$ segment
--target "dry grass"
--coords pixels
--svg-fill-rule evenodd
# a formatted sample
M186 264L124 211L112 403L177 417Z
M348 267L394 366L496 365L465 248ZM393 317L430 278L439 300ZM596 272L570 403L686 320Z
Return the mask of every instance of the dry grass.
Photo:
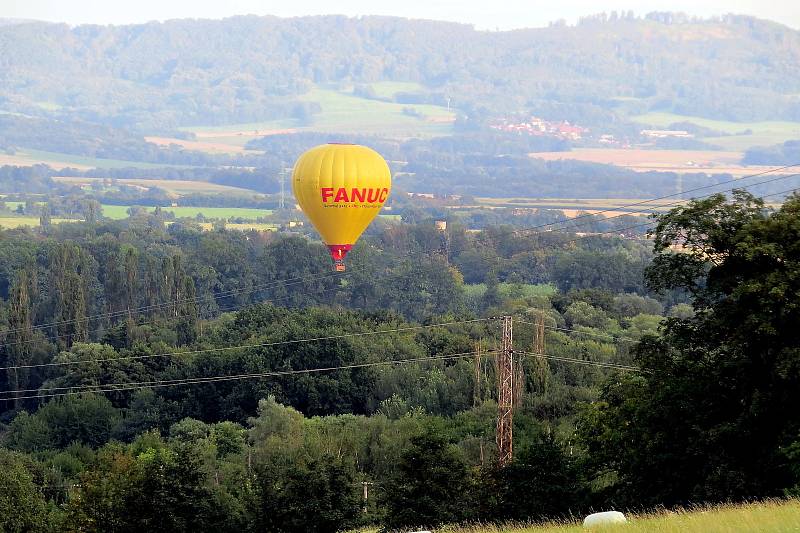
M574 533L590 531L637 533L729 533L750 532L771 533L800 531L800 500L777 500L750 504L707 507L630 516L627 524L588 529L582 528L581 521L532 525L478 525L466 527L452 527L444 528L438 531L452 533Z
M689 173L727 173L737 176L749 175L771 169L772 167L759 165L747 166L739 164L744 153L735 151L671 150L582 148L564 152L539 152L528 154L532 157L549 161L560 160L577 160L605 164L611 164L639 172L655 171ZM787 169L776 173L791 173L792 169Z
M165 146L176 145L186 150L203 152L211 154L230 154L239 155L262 154L263 152L259 151L247 150L240 146L225 143L209 141L192 141L169 137L145 137L145 141L161 146Z
M146 188L157 187L175 195L191 194L196 193L231 193L252 195L254 191L235 187L200 181L182 180L171 180L140 178L126 178L115 180L116 184L142 187ZM62 183L70 184L82 187L89 186L93 183L106 181L106 178L73 177L69 176L55 176L52 180Z
M37 227L40 225L40 221L39 217L27 216L22 216L18 217L0 217L0 228L7 229L12 229L26 226L31 227ZM52 224L57 224L67 222L78 222L78 220L72 219L53 218L51 221Z

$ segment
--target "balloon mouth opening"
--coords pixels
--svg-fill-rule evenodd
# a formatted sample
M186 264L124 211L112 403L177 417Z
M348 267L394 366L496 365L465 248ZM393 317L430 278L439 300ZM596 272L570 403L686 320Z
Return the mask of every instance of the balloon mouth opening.
M344 260L347 254L352 248L352 244L344 244L342 245L326 245L329 249L331 257L334 262L334 269L337 271L344 271L345 267Z
M329 142L326 144L331 145L336 145L353 146L354 144L355 143L341 142Z

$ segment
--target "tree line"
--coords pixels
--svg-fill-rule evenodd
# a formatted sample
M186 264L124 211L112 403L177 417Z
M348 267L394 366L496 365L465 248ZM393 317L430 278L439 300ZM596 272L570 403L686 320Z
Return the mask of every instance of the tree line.
M730 200L721 195L693 201L659 217L652 251L631 241L590 239L580 245L595 254L641 255L640 294L633 293L619 273L576 284L535 286L510 260L529 250L528 262L549 263L548 253L579 252L552 234L527 238L501 228L481 232L473 246L493 261L477 296L460 278L480 273L432 251L439 234L424 225L375 228L351 265L354 274L367 263L389 268L373 286L355 275L326 302L324 277L306 293L286 286L265 298L274 301L227 312L203 300L198 268L229 269L221 279L237 281L216 295L234 298L252 256L273 281L306 275L325 259L322 247L297 237L253 256L248 239L222 231L205 234L186 228L165 230L150 218L115 225L85 224L45 236L3 234L3 255L18 260L2 274L4 329L0 472L5 488L0 521L7 530L165 531L214 530L335 531L376 523L388 530L475 521L536 520L572 516L600 507L636 508L796 495L800 484L797 450L800 422L792 411L799 389L796 297L800 294L800 199L796 195L775 212L741 191ZM521 394L515 417L515 461L507 468L496 468L493 435L496 411L492 352L500 341L495 316L515 315L515 349L528 352L534 341L533 320L545 321L547 358L519 355ZM157 311L134 311L151 289L125 280L149 278L147 253L172 250L154 269ZM385 278L405 251L421 249L432 259L402 265L396 289ZM37 297L31 285L57 285L58 292ZM89 304L102 294L114 295L103 308ZM215 377L253 375L268 377L219 381ZM616 370L594 364L619 364L637 371ZM455 355L450 360L425 360L443 354ZM586 273L604 267L599 259Z

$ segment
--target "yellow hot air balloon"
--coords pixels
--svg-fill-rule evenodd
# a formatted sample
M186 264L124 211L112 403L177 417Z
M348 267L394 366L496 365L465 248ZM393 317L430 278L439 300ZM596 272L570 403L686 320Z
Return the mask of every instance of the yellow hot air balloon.
M388 198L391 188L391 176L389 167L381 155L368 147L351 144L324 144L311 149L302 154L295 163L292 179L293 193L300 207L320 234L324 243L328 246L337 271L345 271L344 258L353 245L376 216Z

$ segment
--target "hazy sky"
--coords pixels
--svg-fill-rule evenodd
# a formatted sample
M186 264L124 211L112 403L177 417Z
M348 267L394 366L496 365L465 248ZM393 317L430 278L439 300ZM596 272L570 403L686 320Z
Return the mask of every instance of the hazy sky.
M562 19L573 22L580 16L605 11L632 10L639 15L652 11L682 11L692 15L707 16L729 13L743 13L774 20L800 30L800 0L517 0L397 0L393 1L361 0L286 0L280 1L248 0L0 0L0 18L28 18L71 23L124 24L176 18L220 18L241 14L296 16L316 14L344 14L352 16L372 14L457 21L472 24L481 29L503 29L544 26L551 21Z

